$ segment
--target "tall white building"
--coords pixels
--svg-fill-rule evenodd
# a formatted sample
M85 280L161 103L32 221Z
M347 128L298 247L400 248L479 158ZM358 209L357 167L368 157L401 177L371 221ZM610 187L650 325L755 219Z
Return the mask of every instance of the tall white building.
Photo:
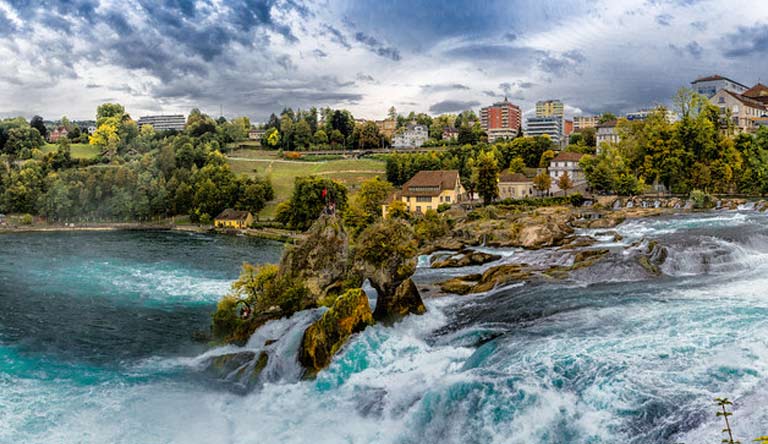
M528 117L527 122L526 135L530 137L548 135L556 146L560 146L564 140L563 133L564 122L562 116L554 116L550 117Z

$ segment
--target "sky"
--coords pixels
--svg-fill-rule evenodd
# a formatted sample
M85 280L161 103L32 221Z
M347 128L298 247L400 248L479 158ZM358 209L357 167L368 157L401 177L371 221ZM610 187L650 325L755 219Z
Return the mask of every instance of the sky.
M768 0L465 0L443 1L407 0L347 0L306 2L302 0L64 0L58 1L0 0L0 117L41 115L47 119L92 119L100 102L121 102L133 117L151 114L184 113L196 107L212 115L247 116L257 123L288 106L305 109L311 106L349 109L358 118L383 119L391 105L401 113L424 112L434 115L479 108L507 97L529 113L537 100L557 98L566 103L567 114L621 113L669 103L677 89L704 75L721 74L750 86L762 79L768 82Z

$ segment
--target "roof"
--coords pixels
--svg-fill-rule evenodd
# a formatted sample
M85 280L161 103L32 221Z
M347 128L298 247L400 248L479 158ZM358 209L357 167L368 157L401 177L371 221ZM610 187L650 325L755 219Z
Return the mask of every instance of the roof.
M510 170L506 170L500 174L499 183L529 183L533 180L528 177L521 173L512 173L508 171Z
M754 108L766 110L766 106L761 102L752 98L727 90L722 90L719 92L723 92L731 96L742 103L742 104L750 106Z
M729 78L718 75L711 75L694 80L691 84L694 84L702 82L726 80L736 84L745 88L747 88L747 87L739 82L733 80Z
M403 190L402 194L406 196L437 196L444 190L455 189L459 180L459 172L456 170L445 170L425 171L421 170L403 185ZM413 188L425 188L429 187L434 189L420 189L414 190Z
M247 211L239 211L229 208L227 208L214 219L219 220L246 220L251 213Z
M551 161L556 162L578 162L584 155L580 153L570 152L561 152Z
M759 100L760 98L768 96L768 86L759 83L754 86L748 90L741 94L745 96Z
M597 125L598 128L603 128L616 127L618 122L617 120L611 120L604 122Z

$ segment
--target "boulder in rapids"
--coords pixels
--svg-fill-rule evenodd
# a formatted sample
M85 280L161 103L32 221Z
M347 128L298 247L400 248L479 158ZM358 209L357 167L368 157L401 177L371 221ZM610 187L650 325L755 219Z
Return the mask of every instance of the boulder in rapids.
M392 296L388 298L378 298L373 316L376 321L390 324L398 321L409 314L413 314L420 315L425 313L426 309L418 290L413 280L409 278L398 286Z
M268 363L269 357L265 351L261 351L258 355L253 351L244 351L226 354L214 357L205 362L206 368L206 373L225 383L233 383L243 389L247 389L254 385L259 380L257 379Z
M455 268L481 265L498 260L502 257L499 255L470 250L461 250L458 254L450 256L446 258L442 258L430 264L432 268Z
M358 288L348 290L342 295L338 297L331 308L326 311L321 318L308 327L304 333L299 351L299 361L306 371L305 376L311 377L330 364L332 358L343 346L352 335L363 330L368 326L373 324L373 318L370 308L368 299L364 291Z

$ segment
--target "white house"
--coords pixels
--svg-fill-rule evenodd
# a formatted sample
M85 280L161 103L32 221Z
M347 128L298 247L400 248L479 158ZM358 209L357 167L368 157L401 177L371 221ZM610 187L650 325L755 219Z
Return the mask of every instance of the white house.
M586 179L584 173L579 164L580 159L583 157L583 154L571 152L560 152L557 156L550 161L548 172L552 180L552 191L559 191L557 184L561 176L567 172L570 179L575 188L586 183Z
M598 155L601 150L600 148L602 144L609 143L617 143L621 140L617 130L617 120L611 120L597 125L596 138L596 143Z
M395 148L419 147L425 143L428 139L429 135L427 125L411 124L405 130L395 134L392 140L392 146Z

